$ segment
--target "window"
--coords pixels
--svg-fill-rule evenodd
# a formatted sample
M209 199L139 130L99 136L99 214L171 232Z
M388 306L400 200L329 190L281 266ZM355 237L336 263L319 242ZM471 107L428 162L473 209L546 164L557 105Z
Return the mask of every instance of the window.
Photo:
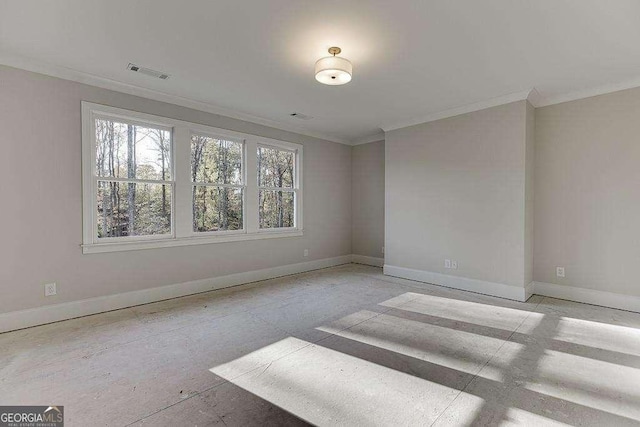
M192 195L193 223L193 232L202 232L240 230L244 229L243 218L243 199L244 189L242 172L243 154L243 143L207 136L193 134L191 138L191 181L193 185Z
M170 129L143 125L96 116L95 121L95 132L96 184L97 194L95 210L97 222L97 239L121 238L137 236L168 236L172 235L171 220L172 203L171 162L171 134Z
M83 102L83 253L90 253L294 236L302 235L302 145L295 144L94 104Z
M261 229L276 228L291 228L295 226L295 200L296 196L294 168L295 164L295 152L271 147L258 146L258 169L259 205L259 223Z

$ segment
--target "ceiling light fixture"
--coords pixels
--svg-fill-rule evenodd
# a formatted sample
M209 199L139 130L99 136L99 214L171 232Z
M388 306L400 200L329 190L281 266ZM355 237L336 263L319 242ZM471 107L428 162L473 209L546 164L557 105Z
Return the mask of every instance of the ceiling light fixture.
M350 61L344 58L338 57L336 55L340 54L341 50L339 47L331 47L327 50L332 56L322 58L317 61L315 65L315 77L318 82L329 85L341 85L350 82L352 78L352 65Z

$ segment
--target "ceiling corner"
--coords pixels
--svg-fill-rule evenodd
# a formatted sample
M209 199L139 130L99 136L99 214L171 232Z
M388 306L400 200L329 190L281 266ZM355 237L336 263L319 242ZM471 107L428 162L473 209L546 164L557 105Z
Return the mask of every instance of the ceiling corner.
M350 145L354 146L359 145L380 141L385 139L385 134L383 130L380 131L374 134L364 137L362 137L351 140Z
M526 98L531 104L533 107L538 108L542 103L542 97L539 91L534 87L529 91L529 92Z

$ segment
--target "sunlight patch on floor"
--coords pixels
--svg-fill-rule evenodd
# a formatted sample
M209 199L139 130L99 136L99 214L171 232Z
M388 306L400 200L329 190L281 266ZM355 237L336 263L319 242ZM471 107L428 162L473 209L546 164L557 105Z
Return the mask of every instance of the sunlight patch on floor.
M640 369L633 368L617 364L546 349L545 354L539 362L534 383L528 381L526 388L530 390L589 407L626 417L640 420Z
M560 322L557 333L555 338L562 341L579 344L590 347L600 349L618 352L640 357L640 329L573 318L563 317Z
M459 321L466 322L487 327L512 331L518 328L525 318L541 319L544 315L539 313L473 302L414 293L407 293L401 296L408 302L401 304L395 303L390 305L388 301L380 303L380 305L397 308L407 311Z
M330 335L314 343L290 337L229 362L212 368L211 372L309 422L322 425L430 425L470 424L498 422L502 425L561 425L579 413L598 421L624 423L640 420L640 370L635 364L636 355L640 353L640 331L633 328L461 300L407 292L383 302L370 310L361 310L315 328ZM380 307L385 307L384 312L375 312Z
M380 314L369 321L347 329L328 326L322 326L317 329L349 339L380 348L474 375L478 373L489 359L505 344L504 340L406 319L386 314ZM482 373L492 379L501 379L502 370L511 361L503 357L500 362L505 366L494 367L489 365ZM509 353L514 356L523 346L516 343L509 343ZM370 315L375 313L363 311L362 316ZM340 320L333 323L340 326Z
M569 425L552 419L517 408L509 408L506 415L505 420L501 423L501 427L516 426L535 426L558 427L570 426Z
M428 381L317 345L290 337L266 347L263 355L261 350L251 354L247 361L245 356L224 365L212 368L210 372L228 379L227 375L242 371L253 364L262 355L265 363L259 368L233 379L233 383L307 421L319 425L430 425L458 394L458 390ZM281 359L272 361L272 354L287 351L293 348L301 348Z

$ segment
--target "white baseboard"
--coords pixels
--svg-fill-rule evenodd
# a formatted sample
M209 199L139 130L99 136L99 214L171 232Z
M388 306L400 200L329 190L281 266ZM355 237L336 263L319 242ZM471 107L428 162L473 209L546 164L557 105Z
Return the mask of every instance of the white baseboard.
M246 272L147 289L51 305L0 314L0 333L99 313L189 295L229 287L252 282L350 263L352 259L351 254L337 257L311 261Z
M612 308L626 310L640 313L640 297L636 296L620 294L583 288L568 286L542 282L534 282L534 293L538 295L568 300Z
M527 301L531 296L535 295L534 294L535 282L533 281L530 282L530 283L525 286L525 297Z
M383 266L384 259L354 254L246 272L147 289L11 312L0 314L0 333L134 306L238 285L350 263L357 263L375 266ZM520 301L524 301L534 294L631 311L640 312L640 297L541 282L532 282L523 288L496 283L388 265L384 265L384 274L397 277Z
M384 258L371 257L362 255L354 254L352 256L352 262L354 263L368 265L378 267L383 267L384 265Z
M394 266L386 264L384 266L384 274L396 277L448 287L483 294L524 302L528 297L526 288L507 285L504 284L473 279L420 270Z

